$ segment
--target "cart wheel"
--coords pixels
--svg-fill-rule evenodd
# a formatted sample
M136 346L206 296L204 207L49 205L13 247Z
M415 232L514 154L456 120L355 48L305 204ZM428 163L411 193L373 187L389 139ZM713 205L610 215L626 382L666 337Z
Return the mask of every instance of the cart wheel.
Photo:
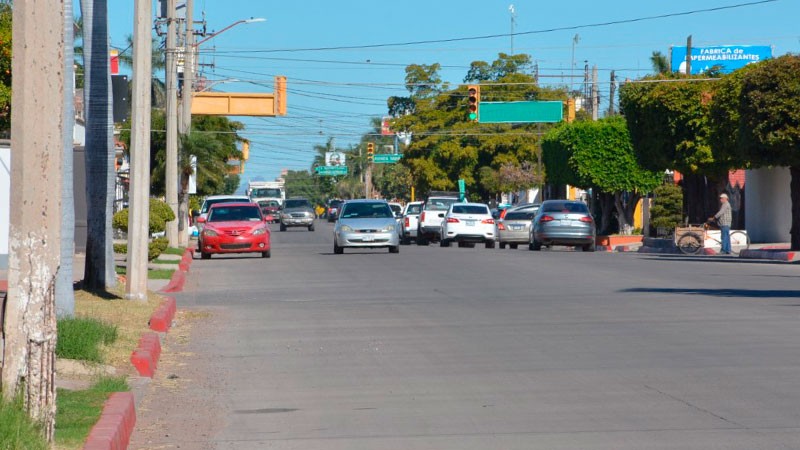
M677 241L677 246L681 253L686 254L694 255L699 254L702 250L704 246L704 242L703 237L699 235L694 233L686 233Z

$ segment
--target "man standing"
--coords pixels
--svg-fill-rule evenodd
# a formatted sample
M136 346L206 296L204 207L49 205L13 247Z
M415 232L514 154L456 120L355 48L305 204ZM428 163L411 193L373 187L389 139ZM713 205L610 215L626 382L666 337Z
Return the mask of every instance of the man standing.
M730 230L732 219L731 207L729 203L727 194L723 193L720 196L720 201L721 205L719 211L712 217L708 220L716 220L720 228L721 234L721 254L731 254Z

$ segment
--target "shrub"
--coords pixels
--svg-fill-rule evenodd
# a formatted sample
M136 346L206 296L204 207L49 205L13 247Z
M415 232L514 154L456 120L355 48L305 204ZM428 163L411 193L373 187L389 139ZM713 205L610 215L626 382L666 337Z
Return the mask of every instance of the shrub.
M114 253L121 254L127 254L127 244L113 244L113 249Z
M175 220L175 215L169 206L164 202L157 199L151 198L149 204L149 234L164 232L166 228L166 223ZM126 233L128 232L128 225L129 217L128 208L124 208L113 215L112 224L115 229L119 229Z
M658 187L654 191L654 204L650 211L651 217L651 224L654 228L673 229L682 223L683 199L682 188L671 183L668 183Z
M167 238L161 237L162 238L157 238L150 241L148 249L148 260L152 261L153 260L159 257L168 246L169 242Z
M56 355L61 358L74 359L93 362L103 362L100 350L100 344L111 344L117 340L117 327L89 317L66 317L58 320L57 325L57 338Z

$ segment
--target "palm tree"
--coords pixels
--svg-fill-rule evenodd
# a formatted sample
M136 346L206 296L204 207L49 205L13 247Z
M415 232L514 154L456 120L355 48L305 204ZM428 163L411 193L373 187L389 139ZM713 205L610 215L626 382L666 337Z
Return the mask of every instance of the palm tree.
M666 56L659 51L653 51L650 59L653 69L656 74L664 74L669 73L670 69L670 65L668 60Z
M84 103L86 123L86 137L85 156L87 189L87 230L86 261L84 273L84 287L93 290L102 290L117 285L113 255L112 222L113 203L115 196L115 182L112 162L114 157L110 70L108 38L108 11L107 0L81 0L81 8L84 27L83 51L84 65Z

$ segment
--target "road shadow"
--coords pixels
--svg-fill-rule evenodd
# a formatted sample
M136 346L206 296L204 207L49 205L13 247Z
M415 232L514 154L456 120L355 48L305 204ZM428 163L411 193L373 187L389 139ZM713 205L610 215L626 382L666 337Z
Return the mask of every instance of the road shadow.
M743 298L800 298L800 290L774 290L768 289L764 290L748 289L733 289L679 288L631 288L621 290L618 292L633 293L647 293L685 295L699 295L716 297Z
M800 264L800 261L789 262L783 261L759 259L741 258L734 256L691 256L668 254L648 254L648 256L641 258L646 260L666 262L706 262L734 264L762 264L771 265L776 264L783 265Z

